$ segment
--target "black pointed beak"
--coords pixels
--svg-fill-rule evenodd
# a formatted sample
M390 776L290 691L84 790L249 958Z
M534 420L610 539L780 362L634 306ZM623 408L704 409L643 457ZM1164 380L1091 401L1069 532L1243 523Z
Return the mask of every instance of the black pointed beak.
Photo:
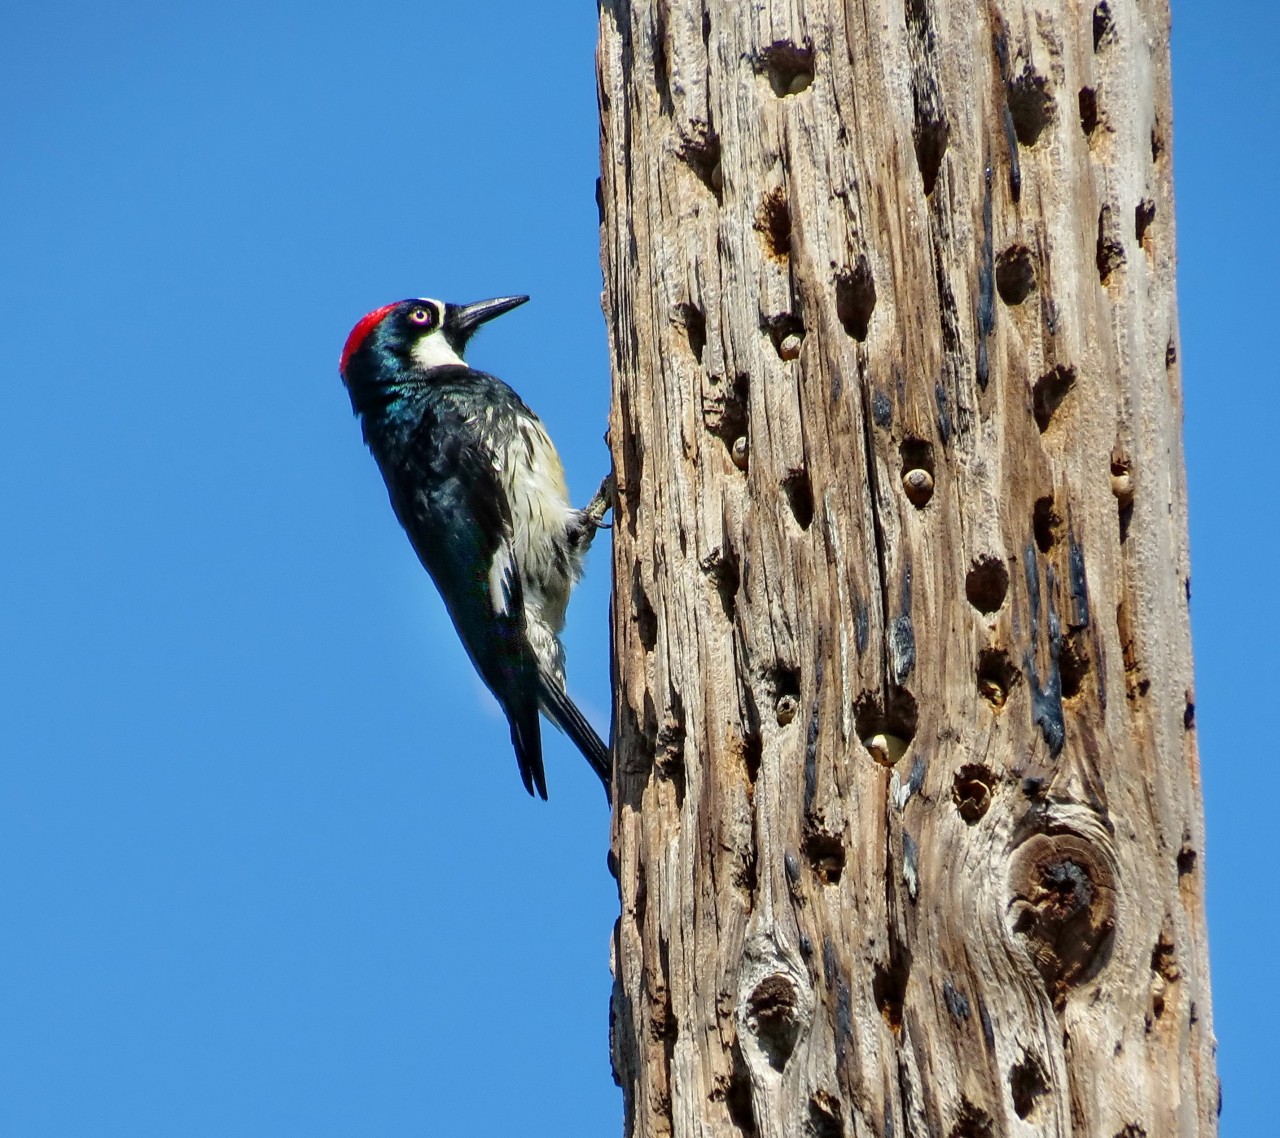
M528 300L528 296L521 295L496 298L476 302L462 306L447 305L445 320L445 330L464 343L480 325L521 305Z

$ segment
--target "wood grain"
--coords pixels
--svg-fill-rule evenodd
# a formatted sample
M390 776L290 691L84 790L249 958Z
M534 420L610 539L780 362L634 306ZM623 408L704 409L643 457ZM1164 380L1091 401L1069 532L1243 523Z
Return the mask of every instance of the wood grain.
M608 0L601 6L602 246L614 382L611 436L618 482L613 615L617 774L612 848L623 906L614 941L613 1053L631 1135L1094 1135L1123 1138L1214 1134L1218 1099L1202 891L1202 827L1188 614L1189 581L1176 310L1167 3L1162 0L889 2Z

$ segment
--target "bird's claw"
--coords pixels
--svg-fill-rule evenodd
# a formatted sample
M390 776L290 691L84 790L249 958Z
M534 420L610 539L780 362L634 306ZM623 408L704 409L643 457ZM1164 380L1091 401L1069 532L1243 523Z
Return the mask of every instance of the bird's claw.
M603 528L608 529L612 528L611 524L603 522L604 515L612 510L616 492L616 487L614 475L611 471L602 481L594 496L582 512L585 520L597 529Z

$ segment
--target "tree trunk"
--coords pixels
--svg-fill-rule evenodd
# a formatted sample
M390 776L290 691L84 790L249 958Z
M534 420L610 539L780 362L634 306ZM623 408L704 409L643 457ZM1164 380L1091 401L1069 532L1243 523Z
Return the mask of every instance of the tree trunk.
M825 3L821 0L604 0L600 35L603 257L615 387L611 434L619 488L615 537L616 799L612 846L623 910L616 932L612 1043L631 1135L1093 1135L1116 1138L1214 1134L1218 1104L1199 852L1203 842L1188 619L1189 578L1177 355L1167 2L1160 0Z

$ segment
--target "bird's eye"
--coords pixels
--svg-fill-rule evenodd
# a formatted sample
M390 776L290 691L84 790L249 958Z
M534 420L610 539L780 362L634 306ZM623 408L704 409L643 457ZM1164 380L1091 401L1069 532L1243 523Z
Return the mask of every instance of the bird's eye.
M408 314L409 321L419 326L430 327L435 321L436 315L433 309L420 305L411 309Z

